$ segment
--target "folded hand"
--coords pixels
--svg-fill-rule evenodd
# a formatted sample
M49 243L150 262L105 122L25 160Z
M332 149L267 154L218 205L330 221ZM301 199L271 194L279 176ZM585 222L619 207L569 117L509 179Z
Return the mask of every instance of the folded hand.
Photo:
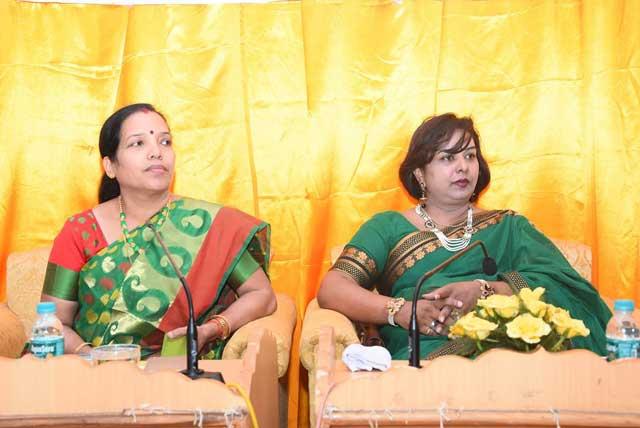
M475 306L477 301L480 296L480 288L478 283L473 281L458 282L450 283L438 289L423 295L424 299L435 302L448 302L455 301L457 304L447 304L443 305L440 312L437 317L438 322L449 325L456 321L460 313L466 313L472 310ZM455 308L460 312L453 312Z
M447 326L438 319L446 307L460 307L463 303L453 298L444 298L436 300L429 300L421 299L417 301L417 311L416 311L418 327L422 334L431 335L437 335L446 334ZM410 320L411 308L411 302L407 302L403 307L396 317L396 322L405 329L408 329Z

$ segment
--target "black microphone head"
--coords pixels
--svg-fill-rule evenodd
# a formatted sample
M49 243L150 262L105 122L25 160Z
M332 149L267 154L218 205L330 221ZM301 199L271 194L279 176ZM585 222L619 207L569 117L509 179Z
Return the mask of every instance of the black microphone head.
M494 259L490 257L484 257L482 267L484 274L491 276L496 274L497 272L497 265Z

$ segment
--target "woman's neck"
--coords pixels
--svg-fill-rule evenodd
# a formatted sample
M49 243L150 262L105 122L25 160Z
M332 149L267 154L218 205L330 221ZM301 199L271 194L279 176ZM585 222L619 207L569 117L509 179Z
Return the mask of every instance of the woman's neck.
M122 192L120 196L122 199L122 208L126 216L126 221L130 230L146 222L168 202L170 195L169 190L163 192L150 194L148 193L143 194L135 192Z
M452 225L460 221L464 217L466 217L468 209L471 205L467 203L463 205L458 205L452 206L441 204L428 200L424 208L435 223L443 227Z

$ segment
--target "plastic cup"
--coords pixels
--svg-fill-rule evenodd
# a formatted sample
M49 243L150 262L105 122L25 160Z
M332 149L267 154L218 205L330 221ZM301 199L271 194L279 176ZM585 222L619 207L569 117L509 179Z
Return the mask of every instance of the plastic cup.
M137 364L140 360L140 346L135 344L111 344L96 347L92 349L91 356L94 364L98 365L110 361L131 361Z

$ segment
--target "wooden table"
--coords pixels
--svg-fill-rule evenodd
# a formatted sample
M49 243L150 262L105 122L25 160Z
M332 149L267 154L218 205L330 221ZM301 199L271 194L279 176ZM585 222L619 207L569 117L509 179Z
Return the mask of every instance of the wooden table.
M239 360L199 361L200 368L210 371L221 371L227 384L207 379L193 381L174 370L186 363L184 358L149 363L147 370L142 370L130 362L112 362L95 366L75 355L69 355L41 360L29 355L19 359L0 358L0 427L13 427L63 425L69 427L104 426L128 426L133 423L151 426L224 426L251 427L249 409L244 399L227 385L235 383L246 392L254 405L260 426L276 428L278 421L276 344L273 335L264 329L258 329L250 339L244 358Z
M384 372L361 372L351 373L341 360L336 360L333 345L333 329L329 328L320 336L315 394L315 419L320 418L320 426L429 426L484 427L507 426L532 427L546 426L577 427L640 427L640 359L609 363L587 350L575 350L557 353L548 353L542 350L527 354L504 350L491 350L473 361L455 356L442 357L432 361L423 361L420 369L410 367L407 361L394 361L391 370Z

